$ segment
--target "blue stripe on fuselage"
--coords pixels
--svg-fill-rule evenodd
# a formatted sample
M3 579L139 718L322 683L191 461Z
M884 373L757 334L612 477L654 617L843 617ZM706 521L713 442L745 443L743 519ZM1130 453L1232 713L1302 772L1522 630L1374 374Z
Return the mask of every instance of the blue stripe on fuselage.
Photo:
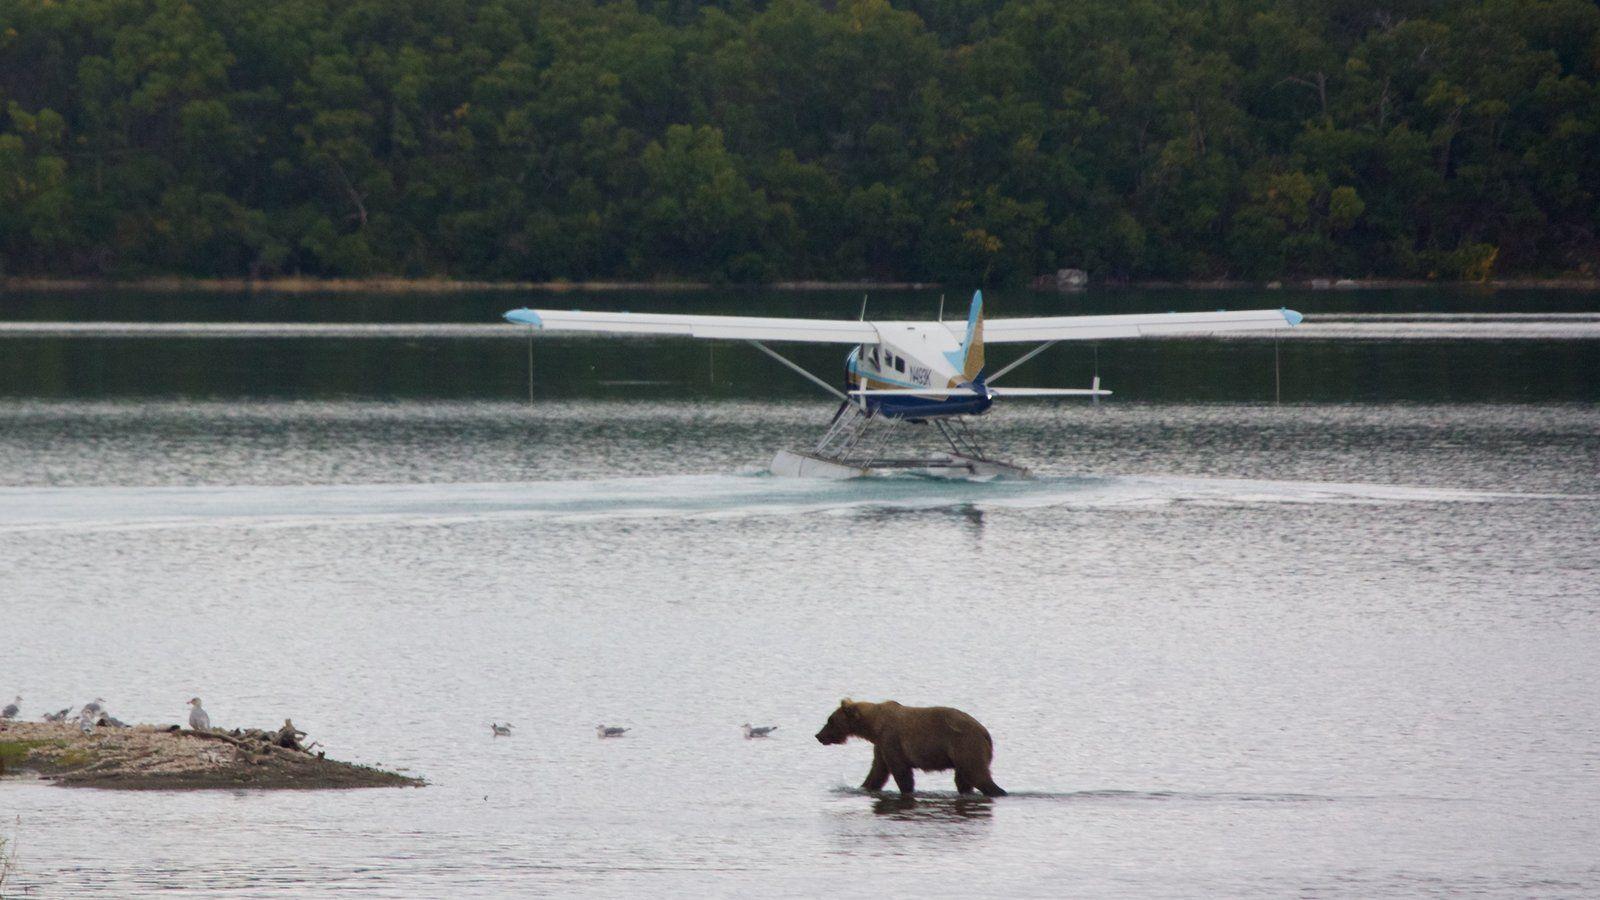
M959 415L980 415L993 406L991 397L975 395L938 398L934 397L900 396L867 396L867 406L876 413L891 417L926 418ZM868 379L899 388L912 389L926 387L894 378L881 372L868 371L860 367L853 357L847 363L847 370L861 379ZM979 385L984 377L980 374Z
M875 413L889 417L908 418L927 418L964 415L980 415L988 411L993 402L991 398L974 394L970 397L928 398L909 396L867 396L868 405Z

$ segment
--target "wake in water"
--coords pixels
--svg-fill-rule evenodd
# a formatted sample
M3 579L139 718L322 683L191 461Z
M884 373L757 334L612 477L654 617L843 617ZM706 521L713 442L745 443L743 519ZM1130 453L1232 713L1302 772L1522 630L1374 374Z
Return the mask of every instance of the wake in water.
M981 483L894 477L833 481L740 474L515 483L267 486L0 488L0 533L228 527L265 528L383 525L434 525L503 520L570 522L641 517L715 518L843 513L865 509L1025 509L1029 508L1136 509L1177 505L1473 503L1525 500L1594 501L1595 495L1513 493L1372 484L1136 476L1056 478Z

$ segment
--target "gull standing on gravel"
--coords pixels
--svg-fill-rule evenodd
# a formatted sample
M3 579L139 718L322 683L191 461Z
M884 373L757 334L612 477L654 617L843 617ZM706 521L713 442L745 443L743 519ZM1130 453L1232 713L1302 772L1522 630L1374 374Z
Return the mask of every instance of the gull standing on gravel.
M510 722L503 725L496 723L491 723L492 734L496 737L505 736L510 736L512 732L513 726Z
M609 727L602 724L596 724L597 736L602 739L607 738L616 738L622 736L631 729L624 727Z
M193 707L190 713L188 722L192 730L199 731L209 731L211 727L209 716L202 708L200 698L194 697L187 704Z
M78 726L81 732L85 734L89 734L93 733L95 726L95 715L89 709L85 708L80 713L78 721Z
M59 723L63 722L68 718L71 711L70 707L54 713L48 713L44 714L43 718L45 722Z
M92 702L84 705L82 709L81 715L88 716L97 716L104 711L104 698L97 698Z
M20 711L20 704L23 698L18 694L13 703L6 705L0 712L0 719L10 720L15 718Z
M773 731L777 730L778 726L753 726L746 722L742 727L746 739L766 738L770 736Z

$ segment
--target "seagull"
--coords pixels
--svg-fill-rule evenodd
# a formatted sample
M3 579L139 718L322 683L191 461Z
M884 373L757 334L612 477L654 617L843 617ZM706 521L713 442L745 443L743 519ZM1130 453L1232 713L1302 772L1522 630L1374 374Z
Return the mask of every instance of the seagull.
M10 720L16 717L20 711L20 705L22 698L19 694L13 703L6 705L0 712L0 719Z
M92 734L95 727L95 719L93 714L86 708L79 714L78 726L81 732L85 734Z
M491 723L492 734L496 737L505 736L511 736L513 725L509 723L503 725L495 723Z
M46 722L60 723L65 721L68 717L71 711L70 707L54 713L46 713L43 717Z
M97 715L103 711L105 702L103 698L97 698L92 702L87 704L83 707L82 712L89 715Z
M107 726L119 728L129 728L128 724L112 716L108 713L103 713L99 719L99 723Z
M622 736L631 729L624 727L609 727L599 723L596 727L597 731L597 736L602 739L607 738L614 738Z
M202 708L200 698L194 697L187 703L193 707L189 717L190 728L197 731L209 731L211 727L209 716Z
M765 738L770 736L773 731L777 730L778 726L753 726L746 722L742 727L746 739Z
M278 746L288 749L305 750L299 742L301 738L307 737L306 733L296 728L290 719L286 717L283 727L274 734L274 743Z

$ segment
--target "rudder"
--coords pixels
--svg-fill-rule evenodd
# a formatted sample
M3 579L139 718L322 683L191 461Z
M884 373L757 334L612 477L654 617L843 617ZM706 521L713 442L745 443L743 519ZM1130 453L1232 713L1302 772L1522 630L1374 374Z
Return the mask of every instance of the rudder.
M982 297L981 289L974 293L969 315L965 339L963 343L963 376L969 382L975 382L981 373L984 365L983 324Z

